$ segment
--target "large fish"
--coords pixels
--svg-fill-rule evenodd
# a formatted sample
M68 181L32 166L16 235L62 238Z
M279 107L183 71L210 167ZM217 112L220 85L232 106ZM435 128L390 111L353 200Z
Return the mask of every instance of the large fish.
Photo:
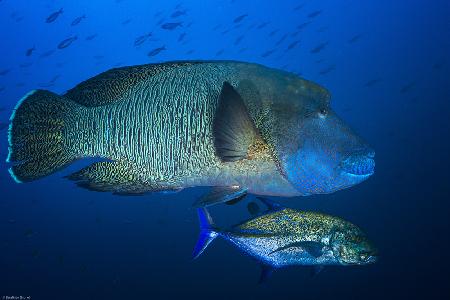
M330 95L325 89L314 83L300 78L293 74L254 64L230 61L186 61L134 66L112 69L83 82L61 96L45 90L32 90L19 101L10 119L8 160L12 165L9 172L17 182L28 182L47 176L79 159L92 157L105 159L68 176L80 186L97 191L108 191L118 194L141 194L152 191L172 191L195 186L213 186L212 191L197 202L196 206L205 206L241 197L247 193L287 197L331 192L354 185L368 178L374 171L374 153L330 108Z
M261 263L262 269L260 281L264 281L272 271L283 267L299 265L304 266L313 266L320 268L330 265L366 265L376 261L376 250L361 229L351 223L336 217L319 213L295 210L282 207L265 199L261 199L270 209L260 216L252 218L234 226L229 230L220 230L214 223L206 208L198 208L200 227L200 236L193 253L194 258L199 257L207 247L216 237L220 236L234 244L243 252L249 255Z

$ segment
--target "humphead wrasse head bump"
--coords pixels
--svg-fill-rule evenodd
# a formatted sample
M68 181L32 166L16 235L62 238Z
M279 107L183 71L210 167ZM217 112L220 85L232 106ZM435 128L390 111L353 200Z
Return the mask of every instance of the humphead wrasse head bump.
M284 75L274 76L271 81L272 89L269 113L267 118L271 125L268 134L272 140L282 171L287 179L301 195L329 193L355 185L365 180L374 173L375 164L374 157L376 152L360 137L331 109L329 92L317 84L286 73Z

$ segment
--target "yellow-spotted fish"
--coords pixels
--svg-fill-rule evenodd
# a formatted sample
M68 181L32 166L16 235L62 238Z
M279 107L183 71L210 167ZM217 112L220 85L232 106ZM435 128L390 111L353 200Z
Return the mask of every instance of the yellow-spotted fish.
M251 194L287 197L331 192L354 185L368 178L374 171L374 153L330 108L330 94L317 84L300 78L293 74L255 64L231 61L180 61L160 64L142 65L112 69L79 84L62 95L43 90L33 90L20 100L13 112L9 129L9 153L7 161L11 163L10 174L18 182L29 182L51 174L77 160L91 157L104 159L68 176L80 186L97 191L108 191L118 194L140 194L153 191L176 191L193 186L213 186L212 191L196 203L197 207L228 201Z
M318 268L329 265L364 265L376 262L376 250L361 229L355 225L340 218L320 213L294 210L282 207L265 199L259 198L269 207L268 211L261 215L250 219L234 226L229 230L221 230L214 223L206 208L199 208L198 212L200 227L200 236L193 253L194 258L197 258L216 237L220 236L232 243L242 251L258 261L262 267L260 282L266 280L273 270L288 266L314 266Z

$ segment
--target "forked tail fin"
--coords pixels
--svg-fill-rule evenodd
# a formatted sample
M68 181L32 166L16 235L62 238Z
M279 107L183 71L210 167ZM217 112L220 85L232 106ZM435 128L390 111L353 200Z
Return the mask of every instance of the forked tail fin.
M209 213L205 208L197 208L198 216L199 220L200 232L199 238L193 252L193 258L195 259L199 257L207 247L219 234Z
M67 122L73 115L77 104L51 92L43 90L33 90L24 96L17 104L11 116L8 134L9 153L6 161L13 164L9 171L11 175L16 182L25 182L34 180L48 175L57 171L77 158L65 149L64 136L64 130Z

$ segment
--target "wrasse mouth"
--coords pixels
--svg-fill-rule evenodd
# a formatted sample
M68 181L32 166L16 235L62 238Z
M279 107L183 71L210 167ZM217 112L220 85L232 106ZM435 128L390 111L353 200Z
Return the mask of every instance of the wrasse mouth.
M375 167L374 152L370 152L363 155L359 154L360 155L353 155L349 157L342 161L341 166L342 170L347 173L351 175L358 176L369 176L374 173Z

